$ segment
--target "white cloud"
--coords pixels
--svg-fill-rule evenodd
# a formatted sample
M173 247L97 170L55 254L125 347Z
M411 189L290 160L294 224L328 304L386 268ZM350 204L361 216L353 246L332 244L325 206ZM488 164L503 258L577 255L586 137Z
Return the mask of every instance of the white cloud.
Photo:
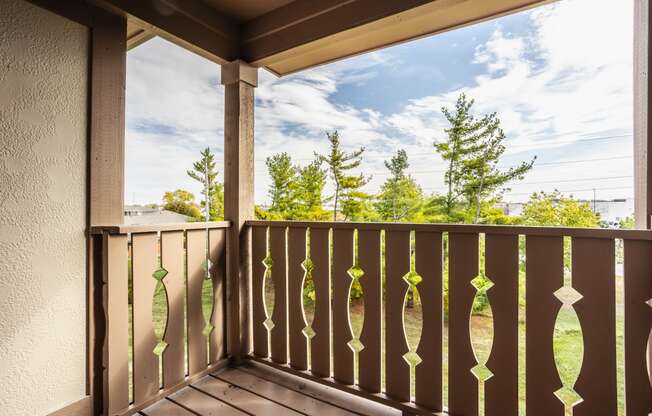
M284 150L300 162L326 150L325 132L338 129L351 148L365 145L368 150L362 171L377 174L367 189L374 192L385 178L382 162L400 147L410 154L413 174L427 191L443 188L441 169L443 165L432 153L432 141L442 137L446 124L440 112L442 106L452 106L462 90L475 99L477 113L498 112L511 145L506 164L530 157L534 150L547 162L617 156L631 153L631 149L611 140L569 146L568 142L587 138L630 133L632 126L632 0L566 0L528 12L531 29L526 33L511 33L498 23L491 37L477 46L473 59L467 63L483 69L462 88L453 87L446 93L412 99L393 115L339 103L335 97L344 86L370 84L381 71L393 71L396 64L388 53L379 52L321 67L279 79L262 70L257 90L256 127L256 200L265 201L268 182L265 172L264 157ZM157 39L130 53L128 86L127 201L134 191L141 202L159 199L163 190L181 187L196 189L184 173L200 149L208 144L218 149L222 147L223 93L219 81L219 67ZM567 164L537 169L528 177L527 182L539 182L559 179L631 174L631 160L619 160L608 164ZM173 135L138 129L139 125L174 127ZM559 183L558 189L590 188L590 183ZM536 188L520 185L514 187L514 193L530 192ZM603 186L628 185L627 181L605 182ZM625 191L619 190L599 196L622 195ZM552 190L554 184L536 187ZM559 147L550 146L557 140Z

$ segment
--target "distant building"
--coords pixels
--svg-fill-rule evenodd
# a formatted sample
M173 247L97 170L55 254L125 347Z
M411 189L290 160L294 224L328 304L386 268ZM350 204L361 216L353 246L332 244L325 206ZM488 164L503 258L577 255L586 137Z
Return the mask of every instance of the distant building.
M596 213L600 214L600 220L607 223L610 225L616 225L620 223L620 221L628 217L632 217L634 210L634 201L631 197L626 199L600 200L582 200L581 202L587 203L594 211ZM518 216L522 214L525 203L517 202L505 202L501 204L506 215L511 216Z
M190 221L192 218L185 215L163 209L159 207L148 207L137 205L126 205L124 208L124 223L128 225L140 225L157 224L182 223Z

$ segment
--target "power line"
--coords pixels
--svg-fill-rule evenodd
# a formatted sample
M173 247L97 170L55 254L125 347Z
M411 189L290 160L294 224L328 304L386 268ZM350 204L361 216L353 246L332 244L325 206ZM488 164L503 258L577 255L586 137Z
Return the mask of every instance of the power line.
M629 175L627 176L622 176L600 177L585 178L577 179L560 180L556 180L533 182L523 182L515 183L509 186L519 186L534 185L547 184L564 183L581 182L594 181L605 180L626 179L630 179L634 176ZM447 188L437 188L427 187L421 189L425 190L444 190Z

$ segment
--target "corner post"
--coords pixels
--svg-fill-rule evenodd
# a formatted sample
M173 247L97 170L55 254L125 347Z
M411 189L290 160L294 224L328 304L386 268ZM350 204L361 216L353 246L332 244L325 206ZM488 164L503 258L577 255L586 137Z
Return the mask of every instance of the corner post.
M225 219L232 222L227 234L227 352L233 362L238 363L249 352L248 293L249 272L247 264L249 239L244 225L246 220L253 219L254 213L254 90L257 85L258 69L238 60L222 66L221 81L225 88L224 147L225 200L224 205Z
M650 152L652 148L652 140L650 104L650 82L649 78L650 64L650 0L635 0L634 21L634 165L635 187L634 192L636 229L650 229L652 212L652 161Z

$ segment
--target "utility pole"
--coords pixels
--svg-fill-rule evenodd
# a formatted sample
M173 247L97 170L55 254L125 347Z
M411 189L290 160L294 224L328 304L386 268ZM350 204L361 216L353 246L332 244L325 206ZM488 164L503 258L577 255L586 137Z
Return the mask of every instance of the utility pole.
M595 215L596 211L596 190L597 189L593 188L593 212Z

